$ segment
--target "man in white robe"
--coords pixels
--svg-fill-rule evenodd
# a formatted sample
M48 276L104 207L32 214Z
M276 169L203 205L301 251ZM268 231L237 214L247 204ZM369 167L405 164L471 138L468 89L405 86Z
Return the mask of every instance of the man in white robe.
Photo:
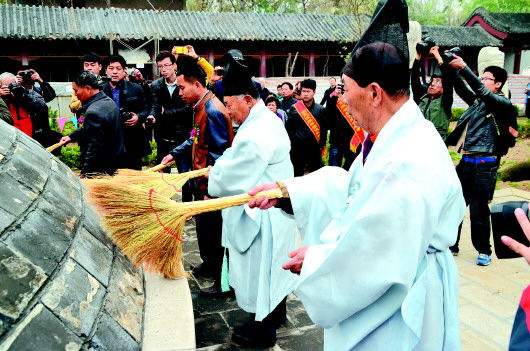
M265 212L244 205L223 210L223 244L229 251L229 275L230 285L234 288L238 305L245 311L253 314L249 323L234 329L232 340L240 346L249 347L269 347L275 344L277 326L286 319L285 297L295 289L297 277L281 268L281 264L288 253L295 248L295 240L296 226L293 220L279 209ZM218 197L242 194L258 184L293 177L293 167L290 160L290 141L283 124L265 105L261 99L245 67L233 62L232 67L227 68L223 81L225 90L224 99L231 119L238 124L239 128L232 144L216 162L209 174L208 195ZM236 56L241 52L230 52Z
M369 133L363 145L363 155L357 158L348 172L336 167L327 167L302 177L288 179L279 185L289 194L289 199L275 200L259 199L249 202L250 207L268 208L273 205L291 208L306 245L292 253L284 268L300 273L300 281L296 291L312 320L324 328L324 346L326 350L460 350L456 266L448 247L455 243L458 226L463 217L465 206L461 188L446 148L433 125L427 121L409 96L408 66L401 53L393 45L377 42L358 49L344 70L345 98L351 113L363 129ZM252 189L251 194L278 186L274 184L266 184ZM371 142L370 135L377 135L375 142Z

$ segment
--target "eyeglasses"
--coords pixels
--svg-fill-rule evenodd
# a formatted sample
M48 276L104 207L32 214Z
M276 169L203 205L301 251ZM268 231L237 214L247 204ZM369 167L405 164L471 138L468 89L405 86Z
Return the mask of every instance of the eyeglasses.
M171 64L167 64L157 65L157 66L159 70L166 68L169 68L173 66L173 63L169 63Z
M486 77L482 76L484 77L480 77L480 81L484 82L485 81L490 80L494 81L495 79L490 77Z

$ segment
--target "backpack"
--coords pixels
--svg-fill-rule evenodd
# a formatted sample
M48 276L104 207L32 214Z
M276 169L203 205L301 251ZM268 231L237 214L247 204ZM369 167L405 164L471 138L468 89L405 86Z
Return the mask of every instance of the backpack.
M506 155L509 149L515 145L518 134L517 112L514 106L512 104L508 115L498 119L496 118L494 119L497 131L496 146L496 154L500 156Z

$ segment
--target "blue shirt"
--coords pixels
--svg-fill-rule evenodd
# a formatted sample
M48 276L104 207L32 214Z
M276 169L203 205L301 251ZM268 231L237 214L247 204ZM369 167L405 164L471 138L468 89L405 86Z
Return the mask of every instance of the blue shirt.
M116 88L112 88L112 99L115 103L119 111L120 109L120 90L117 86Z

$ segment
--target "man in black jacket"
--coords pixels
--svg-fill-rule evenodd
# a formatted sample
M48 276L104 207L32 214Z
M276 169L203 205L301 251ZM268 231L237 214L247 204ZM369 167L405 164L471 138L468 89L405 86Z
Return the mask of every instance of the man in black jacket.
M146 142L143 123L144 124L149 113L149 108L145 101L144 91L140 85L124 80L127 75L125 59L119 55L111 55L108 59L108 65L105 71L111 80L103 86L103 92L113 100L118 108L123 126L124 144L126 152L124 162L121 166L132 169L141 170L142 166L142 160L146 149L145 144Z
M288 117L285 126L291 141L291 158L294 168L294 175L299 176L303 175L305 171L311 172L322 167L321 151L325 146L327 134L325 125L326 119L326 113L325 109L314 101L314 96L316 88L316 82L312 79L306 79L301 82L301 100L295 103L287 112Z
M476 264L484 267L491 263L490 230L490 211L487 203L492 199L496 181L496 176L499 163L498 126L503 119L508 118L513 112L513 107L510 101L502 94L501 90L507 79L507 74L505 70L496 66L488 66L480 78L474 75L462 58L457 56L448 65L459 72L455 83L455 90L462 99L470 106L460 118L455 129L447 138L446 143L450 145L456 145L459 152L463 154L462 159L456 168L462 187L465 199L470 208L471 232L471 237L473 245L478 252ZM458 240L451 249L454 254L458 253L459 230ZM467 88L461 78L465 80L471 89Z
M329 102L332 95L335 91L337 84L336 78L332 77L330 77L329 80L330 87L325 91L322 99L320 103L320 105L324 106L328 106L326 104Z
M82 127L71 134L62 138L61 142L67 143L73 141L77 141L80 147L81 155L80 166L81 172L81 176L84 177L92 173L100 173L113 174L120 164L120 160L124 154L122 123L119 114L118 109L114 102L100 90L101 82L95 75L87 71L83 71L75 80L71 85L77 97L86 109L84 122Z

